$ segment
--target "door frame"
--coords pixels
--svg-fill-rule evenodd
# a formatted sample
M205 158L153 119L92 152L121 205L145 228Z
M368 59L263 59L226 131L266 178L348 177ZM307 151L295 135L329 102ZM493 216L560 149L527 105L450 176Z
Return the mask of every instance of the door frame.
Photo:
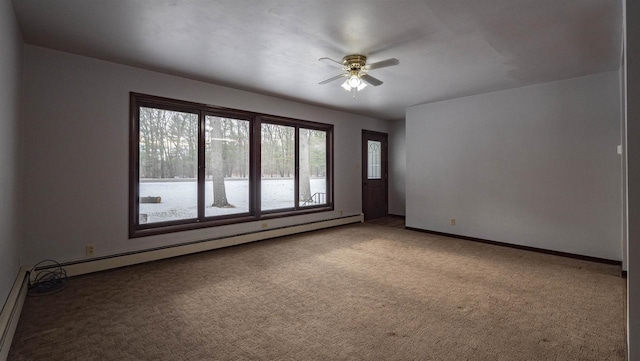
M389 196L388 163L388 133L381 132L362 129L361 146L361 177L362 211L365 221L367 220L367 216L365 212L365 201L366 199L365 184L368 180L368 153L365 149L365 145L368 138L367 135L371 135L384 138L381 156L381 174L384 181L384 196L385 212L388 216Z

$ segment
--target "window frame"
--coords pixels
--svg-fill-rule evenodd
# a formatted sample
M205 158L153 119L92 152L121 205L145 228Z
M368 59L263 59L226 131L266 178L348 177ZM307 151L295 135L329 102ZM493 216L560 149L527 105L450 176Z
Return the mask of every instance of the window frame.
M334 211L334 182L333 125L310 121L234 109L130 92L130 138L129 165L129 238L135 238L226 225L329 211ZM141 224L139 222L140 200L140 144L140 130L139 113L140 107L145 107L196 114L198 118L197 177L197 217L193 218ZM249 121L249 173L248 177L249 197L249 211L236 214L213 216L205 216L205 136L206 115ZM294 207L261 211L261 134L263 122L294 127ZM299 201L299 128L326 131L326 204L300 206Z

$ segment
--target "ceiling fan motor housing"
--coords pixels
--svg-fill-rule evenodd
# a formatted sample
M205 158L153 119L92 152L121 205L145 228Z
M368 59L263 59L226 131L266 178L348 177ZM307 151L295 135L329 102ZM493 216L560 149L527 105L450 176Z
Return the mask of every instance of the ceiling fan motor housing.
M349 70L354 71L358 71L365 67L367 56L356 54L353 55L348 55L343 58L343 63L345 67Z

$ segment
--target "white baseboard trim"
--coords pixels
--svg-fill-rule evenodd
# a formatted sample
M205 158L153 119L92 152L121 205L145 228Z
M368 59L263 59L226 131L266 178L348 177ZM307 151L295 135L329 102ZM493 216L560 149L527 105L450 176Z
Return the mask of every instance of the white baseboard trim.
M4 361L8 358L9 351L26 297L28 289L28 273L29 269L23 267L20 270L3 308L0 314L0 361Z
M62 265L66 271L68 276L74 276L111 269L184 255L221 248L273 238L354 223L364 222L363 213L358 215L349 216L297 225L249 233L239 235L206 240L179 245L123 254L71 263L63 263Z

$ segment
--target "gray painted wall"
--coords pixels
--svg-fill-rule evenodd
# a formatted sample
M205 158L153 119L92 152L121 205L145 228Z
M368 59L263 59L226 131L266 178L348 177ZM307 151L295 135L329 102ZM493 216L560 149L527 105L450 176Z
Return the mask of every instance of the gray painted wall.
M614 260L621 260L621 169L617 146L620 142L620 93L618 71L410 107L407 112L407 226ZM456 226L450 225L450 218L456 218Z
M640 270L636 270L640 267L640 100L640 3L636 1L626 1L626 52L626 121L627 163L627 201L628 273L627 295L628 299L627 332L629 352L628 360L640 360Z
M406 149L405 120L393 121L389 123L389 213L395 215L405 215L406 161Z
M11 1L0 1L0 62L0 207L0 307L3 306L19 270L19 235L20 231L19 212L19 197L20 193L19 178L20 171L19 162L19 137L20 79L22 56L22 41L14 15Z
M23 159L25 168L24 185L25 202L24 221L31 226L25 228L24 264L30 264L46 257L66 261L84 258L85 244L95 245L96 256L107 255L240 233L260 229L259 222L233 225L133 239L128 239L129 91L333 124L335 128L335 194L335 211L309 215L269 220L270 228L338 217L342 209L344 216L361 213L360 137L362 128L387 132L387 122L379 120L200 82L33 46L25 46L24 79L24 127L26 136Z
M626 121L626 61L623 55L620 71L620 84L621 132L621 147L622 153L620 158L621 160L621 212L621 231L622 237L621 241L622 245L622 269L627 272L628 268L628 229L627 222L628 218L627 211L627 164Z

